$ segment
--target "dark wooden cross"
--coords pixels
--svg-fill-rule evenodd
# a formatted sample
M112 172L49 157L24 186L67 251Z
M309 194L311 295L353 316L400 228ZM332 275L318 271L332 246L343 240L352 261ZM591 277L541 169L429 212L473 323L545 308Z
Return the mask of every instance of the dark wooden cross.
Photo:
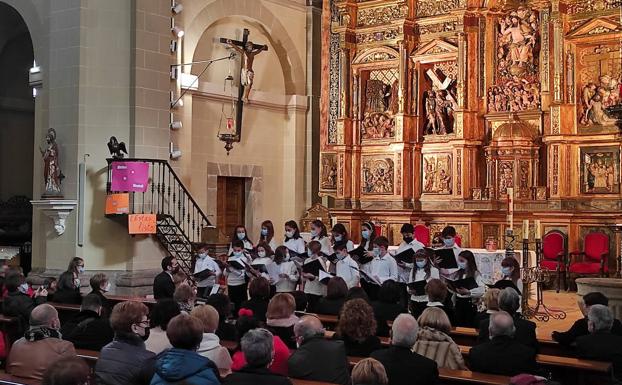
M260 45L252 43L248 38L250 33L248 29L243 29L243 38L241 41L224 38L220 38L220 43L226 44L240 55L240 77L238 85L238 98L236 104L236 137L234 141L239 142L241 138L242 116L244 103L248 102L248 98L253 84L254 74L253 67L254 57L263 51L268 51L268 45ZM229 148L227 152L232 146L228 143Z

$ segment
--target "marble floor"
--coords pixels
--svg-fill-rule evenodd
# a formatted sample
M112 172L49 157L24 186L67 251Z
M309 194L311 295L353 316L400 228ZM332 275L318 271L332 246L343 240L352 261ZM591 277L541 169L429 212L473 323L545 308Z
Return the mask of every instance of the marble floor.
M551 332L555 330L560 331L566 330L578 319L582 317L582 315L577 304L577 296L576 292L569 292L561 291L557 293L553 290L548 290L543 293L544 304L549 308L562 310L566 312L566 318L561 320L550 318L548 322L543 322L532 319L529 320L536 322L537 326L536 332L539 339L551 339ZM535 301L530 299L530 304L532 307L535 303Z

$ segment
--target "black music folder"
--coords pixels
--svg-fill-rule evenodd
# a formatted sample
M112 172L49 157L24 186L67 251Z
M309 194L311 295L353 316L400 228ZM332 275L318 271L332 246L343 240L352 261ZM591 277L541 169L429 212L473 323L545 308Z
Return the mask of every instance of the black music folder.
M419 281L411 282L406 285L410 288L410 289L414 291L414 295L418 296L422 296L426 294L425 289L427 282L426 280L421 280Z
M304 273L311 274L317 277L319 276L319 272L321 271L325 271L325 269L320 259L317 259L310 262L306 263L302 266L302 269Z
M464 288L468 290L470 290L474 289L478 287L478 285L474 277L469 277L467 278L455 280L446 280L446 283L449 289L450 288L453 292L457 291L456 289L460 288Z
M454 269L458 267L455 256L453 248L442 248L438 249L427 249L434 255L433 259L441 259L437 266L439 268L450 269Z
M409 248L395 255L394 257L398 262L402 262L412 264L414 259L415 253L414 249L410 247Z
M487 284L488 288L496 288L500 290L502 290L509 287L514 289L515 290L516 290L519 295L523 295L520 289L514 284L512 280L503 279L498 281L491 285Z

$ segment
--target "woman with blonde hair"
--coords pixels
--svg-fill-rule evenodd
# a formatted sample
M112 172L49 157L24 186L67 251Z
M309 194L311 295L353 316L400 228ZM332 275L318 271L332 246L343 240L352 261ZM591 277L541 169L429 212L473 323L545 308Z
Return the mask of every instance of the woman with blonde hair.
M231 372L232 359L228 350L220 344L220 339L215 333L219 323L219 315L215 308L209 305L199 305L192 310L190 315L199 319L203 325L203 337L197 353L212 360L219 370L221 375L225 376Z
M372 358L365 358L357 363L353 368L351 373L352 385L388 385L388 378L384 366L378 361Z
M296 306L294 297L288 293L277 293L269 302L266 316L267 320L266 324L268 329L276 336L279 336L290 349L296 349L296 342L294 336L294 325L299 321L298 317L294 314Z
M381 348L381 344L379 339L376 335L377 325L374 315L373 308L364 299L353 299L345 303L341 310L334 338L343 340L345 347L347 356L368 357L372 352Z
M483 302L485 309L479 312L475 318L475 325L478 330L481 326L482 322L489 319L491 314L499 310L498 298L500 293L500 290L496 288L489 288L486 292L483 297Z
M415 352L435 361L439 368L447 368L452 369L467 370L463 357L458 346L448 334L452 328L448 317L442 309L434 307L428 307L423 312L418 321L420 328L417 334L417 339L414 348Z

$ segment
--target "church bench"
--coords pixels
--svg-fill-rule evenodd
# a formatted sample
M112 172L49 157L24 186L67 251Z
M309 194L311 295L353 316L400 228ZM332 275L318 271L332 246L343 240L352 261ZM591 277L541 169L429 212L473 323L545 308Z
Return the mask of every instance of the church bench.
M42 383L39 381L29 379L25 379L13 376L7 373L3 369L0 373L0 385L39 385Z

